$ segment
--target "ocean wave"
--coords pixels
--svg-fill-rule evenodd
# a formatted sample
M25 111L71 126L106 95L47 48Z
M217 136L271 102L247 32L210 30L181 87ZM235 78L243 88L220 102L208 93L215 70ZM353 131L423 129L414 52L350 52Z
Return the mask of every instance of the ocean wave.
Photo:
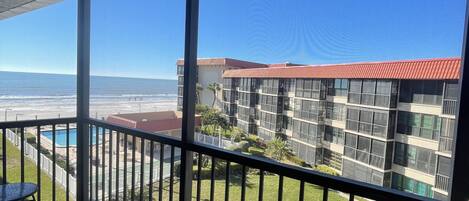
M76 95L41 95L33 96L35 95L0 95L0 100L23 100L44 99L75 99ZM108 98L139 98L160 97L175 97L178 95L176 94L122 94L118 95L90 95L91 100L92 99L97 98L95 99Z

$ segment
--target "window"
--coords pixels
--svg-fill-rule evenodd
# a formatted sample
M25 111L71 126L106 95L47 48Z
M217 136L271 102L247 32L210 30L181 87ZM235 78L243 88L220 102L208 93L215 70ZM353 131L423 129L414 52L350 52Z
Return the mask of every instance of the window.
M370 165L381 168L384 168L385 160L385 143L381 141L376 140L372 140L372 147L370 159Z
M325 128L324 136L324 140L333 143L340 144L344 144L344 132L342 129L326 125Z
M371 140L368 138L360 136L358 136L358 140L357 153L356 158L357 160L367 164L369 163L369 155L370 149L371 143L370 145Z
M458 96L458 92L459 88L458 83L453 81L454 82L446 82L445 87L445 94L444 98L446 99L453 100L457 100Z
M276 132L281 130L283 122L282 117L284 116L264 112L260 112L260 126L269 130Z
M442 118L441 122L441 130L439 140L439 151L449 153L453 152L452 151L452 145L453 141L454 125L455 121L454 119Z
M292 137L301 141L312 144L316 144L317 142L318 133L320 128L318 125L313 124L297 120L293 120L293 124L294 124L293 128Z
M348 157L370 165L380 168L384 169L386 153L386 146L385 142L373 139L366 137L354 135L355 134L346 133L345 140L344 155Z
M441 118L433 115L424 114L399 111L398 116L397 132L404 134L416 136L429 139L436 139L440 133L441 125Z
M262 83L261 85L262 93L271 94L279 94L280 85L278 84L280 83L278 79L264 79L260 82Z
M385 175L386 174L381 172L347 159L344 159L343 162L342 175L345 177L356 180L369 183L372 184L382 186L384 182Z
M324 99L325 97L325 84L322 80L316 79L297 79L296 82L296 90L295 95L296 97L300 97L318 99Z
M240 80L239 87L241 91L253 92L256 88L256 80L251 78L241 78Z
M249 108L244 107L240 106L238 106L237 111L238 115L238 119L244 121L245 121L249 123L254 123L254 115L252 114L252 110Z
M399 101L402 102L413 103L426 104L437 105L441 105L441 98L443 90L443 81L417 80L402 80L400 90L401 88Z
M292 152L307 163L313 165L315 165L316 161L317 155L320 154L320 148L319 151L316 151L316 148L300 142L298 142L294 140L290 140L287 142L289 142Z
M395 114L393 111L386 112L381 110L359 110L358 108L348 107L347 110L347 114L346 129L362 133L385 138L389 138L388 134L393 133L392 128L387 125L394 125L387 121Z
M360 104L361 96L361 89L362 81L360 80L351 80L350 83L350 87L348 97L348 101L349 103Z
M238 101L239 105L245 106L248 107L253 107L255 105L256 101L256 94L254 93L238 92Z
M376 80L364 80L363 82L361 100L361 104L368 105L374 105L374 96L375 92Z
M438 156L438 161L437 174L449 177L451 172L451 159L447 157L442 156Z
M391 92L392 86L392 82L388 80L378 80L377 83L376 88L375 105L378 106L385 107L389 107L390 105L390 98L389 94L392 94L392 90Z
M261 95L260 98L261 109L267 111L275 113L281 113L283 104L282 97L265 95Z
M423 182L418 181L400 174L392 172L392 188L399 190L411 192L419 195L429 197L431 198L433 195L432 186Z
M326 117L327 119L338 120L340 121L344 119L345 113L345 105L343 104L336 103L330 102L326 102Z
M294 111L294 117L309 121L315 122L319 121L323 110L320 104L323 102L316 101L297 99L295 99L294 104L295 102Z
M436 156L433 150L406 144L396 142L395 144L394 163L403 166L411 168L425 173L435 175L435 170Z
M328 95L335 96L347 96L348 86L348 79L330 79L332 80L328 80Z
M354 79L350 81L350 86L348 100L349 103L366 105L384 107L396 107L396 99L397 95L398 81L394 80L373 80L369 79L363 80Z

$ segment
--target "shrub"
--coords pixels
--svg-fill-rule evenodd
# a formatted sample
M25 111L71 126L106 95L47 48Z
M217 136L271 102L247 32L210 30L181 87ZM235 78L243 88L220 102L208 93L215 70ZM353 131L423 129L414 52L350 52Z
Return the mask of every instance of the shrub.
M247 141L240 141L238 145L238 146L242 152L247 152L250 146L250 143Z
M325 165L319 165L315 166L314 170L327 174L333 175L334 176L338 176L339 174L333 169Z
M249 147L248 150L248 152L252 154L252 155L259 156L264 156L264 150L260 148L254 147Z
M246 138L246 140L253 144L257 144L259 141L260 140L258 136L254 135L248 135Z
M200 114L205 112L211 109L209 106L202 104L197 104L195 108L195 110L196 114Z
M288 157L287 155L288 160L291 162L303 167L312 167L308 164L302 159L298 157L293 155L289 155Z
M290 153L290 150L287 142L280 138L277 137L269 142L268 142L266 151L272 158L276 160L281 161Z

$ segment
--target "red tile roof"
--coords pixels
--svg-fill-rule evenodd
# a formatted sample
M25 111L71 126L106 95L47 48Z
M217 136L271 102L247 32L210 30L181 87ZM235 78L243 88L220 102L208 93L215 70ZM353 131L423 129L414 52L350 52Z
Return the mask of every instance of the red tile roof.
M461 58L438 58L436 59L412 60L377 62L354 63L348 64L315 65L295 67L275 68L242 69L230 70L224 72L223 77L243 77L266 78L366 78L389 79L405 79L428 80L455 79L459 79Z
M238 68L264 68L269 66L265 64L239 60L228 58L199 58L197 61L197 65L211 66L209 65L217 66L221 65L233 67ZM184 65L184 61L183 59L179 59L176 64L179 65Z

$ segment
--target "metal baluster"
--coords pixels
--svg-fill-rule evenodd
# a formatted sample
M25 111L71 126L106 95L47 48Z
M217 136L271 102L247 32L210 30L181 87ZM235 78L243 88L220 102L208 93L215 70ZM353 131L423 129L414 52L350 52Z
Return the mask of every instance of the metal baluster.
M102 197L101 200L104 201L105 199L105 190L106 192L105 183L105 154L106 132L105 134L106 130L103 126L102 131L102 162L101 181L102 179L101 184L102 193L101 196Z
M109 195L108 197L110 201L112 200L112 195L113 197L112 190L112 161L113 151L112 147L113 141L113 131L111 130L109 130L109 172L108 187Z
M230 161L227 161L226 163L225 184L225 201L228 201L229 199L230 180Z
M24 182L24 128L21 128L20 131L20 141L21 139L20 146L20 150L21 154L20 155L21 159L19 160L21 160L20 165L21 163L21 182Z
M70 168L70 162L69 164L70 158L70 154L69 152L70 140L69 138L70 126L68 122L66 125L66 201L68 201L70 200L69 196L70 192L69 182ZM90 179L92 179L91 178L91 174L90 175ZM90 189L90 194L91 192L91 187ZM91 181L92 180L90 180L90 185L91 183ZM91 141L90 142L91 144ZM91 158L91 155L90 156ZM91 171L91 168L90 169ZM91 196L90 197L91 199Z
M197 188L196 197L197 201L200 201L201 191L201 168L202 158L202 154L200 153L198 153L198 157L197 172Z
M304 191L305 183L304 181L300 181L300 188L299 192L300 190L299 195L299 201L304 201Z
M52 160L53 165L52 170L52 200L55 201L56 199L56 125L53 125L52 128L52 153L53 151Z
M95 130L96 136L95 135L96 140L95 145L96 149L95 164L96 162L95 173L95 197L96 201L98 199L99 185L99 166L101 163L101 161L99 159L99 127L97 126L95 126Z
M124 137L124 174L123 183L124 187L123 196L123 200L127 200L127 168L128 150L127 146L128 144L128 136L125 132Z
M153 182L154 162L154 143L152 140L150 143L150 162L149 181L150 179L149 186L149 200L153 201Z
M135 197L135 149L136 137L134 136L132 136L132 156L131 173L131 200L136 200L134 199Z
M2 130L3 135L2 136L2 170L3 182L1 183L6 184L7 182L7 157L6 148L7 150L6 139L7 139L6 136L7 135L6 130L4 127Z
M93 126L91 125L89 125L89 135L90 139L89 141L91 145L91 147L89 150L89 158L90 156L89 165L89 180L90 184L89 195L90 200L93 200L93 171L92 167L93 159L92 161L93 155L93 146L94 146L92 142L93 142L93 134L92 136L93 130ZM69 127L68 127L69 125L67 123L67 137L68 137ZM69 145L67 145L67 153L69 149ZM69 159L67 157L67 163ZM68 142L68 138L67 139L67 144ZM67 178L68 180L68 177Z
M210 201L213 201L214 199L215 183L215 159L216 161L215 157L212 156L211 159L211 173L210 190Z
M328 199L328 188L327 187L323 187L323 201L327 201Z
M120 152L120 141L121 137L120 136L120 132L116 132L116 166L116 180L115 184L116 200L119 200L119 183L120 183L119 179L120 173L119 175L120 170L119 166Z
M283 197L283 179L284 179L282 175L279 175L279 179L278 190L278 201L282 201Z
M173 201L173 191L174 175L174 166L175 154L175 150L174 146L171 146L171 150L170 167L170 177L169 194L169 201Z
M258 200L261 201L263 200L264 180L264 171L262 170L260 170L259 175L259 187Z
M41 200L41 187L40 189L41 181L41 145L41 127L39 126L37 126L37 162L37 182L39 186L38 190L37 191L37 199L40 200ZM4 159L6 156L7 155L4 155ZM6 177L5 175L4 180Z
M144 197L143 191L144 189L144 168L145 162L144 158L145 152L145 140L142 138L140 138L141 145L140 148L140 158L141 162L140 171L140 201L143 201Z
M159 172L159 201L162 201L163 199L163 173L164 155L164 144L160 143L160 155Z
M244 165L242 165L241 186L241 201L245 201L246 185L246 166Z

